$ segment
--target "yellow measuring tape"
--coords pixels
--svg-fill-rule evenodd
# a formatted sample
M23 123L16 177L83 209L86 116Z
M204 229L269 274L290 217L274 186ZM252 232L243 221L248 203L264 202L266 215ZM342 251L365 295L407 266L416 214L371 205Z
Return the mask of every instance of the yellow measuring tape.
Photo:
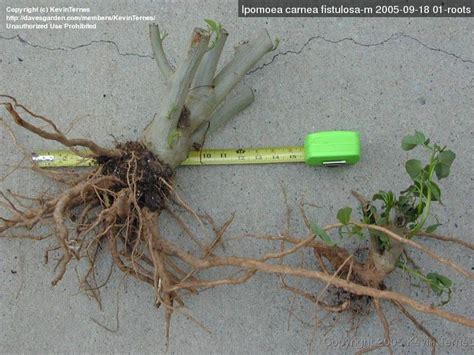
M225 165L284 163L305 163L311 166L326 166L330 167L357 163L360 158L360 140L359 133L354 131L327 131L311 133L306 136L304 146L295 146L248 148L210 149L205 149L198 151L192 151L182 165L194 166L201 165ZM82 157L68 150L61 151L43 151L34 153L32 159L41 167L82 167L97 165L96 159ZM87 151L80 151L85 156L89 155Z
M220 149L204 149L200 151L192 151L187 158L181 165L187 166L206 165L253 164L278 163L285 163L304 162L304 147L288 146L290 147L258 148ZM49 167L53 168L62 167L86 167L96 165L96 160L92 158L85 158L75 154L67 150L62 150L58 151L40 151L32 154L33 161L40 167L45 168ZM87 150L83 153L87 154Z

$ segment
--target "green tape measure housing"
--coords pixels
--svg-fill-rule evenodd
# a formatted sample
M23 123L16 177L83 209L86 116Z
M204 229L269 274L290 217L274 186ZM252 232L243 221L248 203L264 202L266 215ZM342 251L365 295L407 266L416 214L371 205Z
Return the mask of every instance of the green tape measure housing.
M305 137L304 146L305 163L311 166L324 165L329 166L333 166L345 164L356 164L360 159L360 137L358 132L350 131L328 131L324 132L318 132L309 134Z

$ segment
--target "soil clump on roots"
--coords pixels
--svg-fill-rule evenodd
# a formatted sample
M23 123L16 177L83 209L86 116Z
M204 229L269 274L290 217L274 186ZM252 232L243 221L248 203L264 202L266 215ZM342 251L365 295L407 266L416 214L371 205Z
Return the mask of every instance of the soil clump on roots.
M121 155L116 157L104 156L100 156L96 159L98 164L102 166L102 174L115 176L122 182L132 179L136 179L136 199L138 204L141 208L146 207L153 211L161 210L164 208L165 200L169 194L169 185L165 181L171 181L174 175L173 170L168 166L164 164L150 151L140 142L134 141L117 144L116 149L122 151ZM112 188L116 193L122 188L118 185ZM132 172L130 163L133 159L136 162ZM131 172L136 177L130 177Z

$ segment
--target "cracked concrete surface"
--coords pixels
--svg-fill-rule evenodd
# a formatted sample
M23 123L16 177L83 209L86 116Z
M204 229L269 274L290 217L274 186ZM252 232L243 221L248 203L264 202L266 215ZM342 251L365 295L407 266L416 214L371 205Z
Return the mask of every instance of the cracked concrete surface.
M17 40L22 43L33 48L37 48L46 50L51 51L67 51L80 49L86 47L97 44L109 44L113 46L119 55L124 56L134 56L142 58L148 58L153 59L153 55L124 52L122 52L116 42L112 40L95 40L85 44L81 44L76 46L50 47L45 46L32 43L29 42L17 34L17 35L10 37L0 36L0 40Z
M193 27L202 25L204 17L221 21L231 34L223 56L228 60L234 44L263 27L281 40L279 49L266 55L243 81L257 91L255 103L207 141L210 147L234 147L302 144L305 134L316 130L349 129L361 131L363 150L362 161L354 167L327 170L296 165L180 168L177 181L184 197L200 211L209 213L222 223L233 211L237 213L229 235L248 233L278 233L285 228L285 207L280 185L287 188L290 206L294 209L290 227L297 236L305 233L296 207L303 198L322 207L310 211L310 216L321 224L333 222L338 208L357 204L350 197L351 188L368 195L380 189L402 190L408 182L402 167L408 155L398 147L402 136L418 128L438 142L448 145L458 156L449 179L442 182L444 205L434 209L442 224L440 232L471 239L474 164L473 157L474 41L472 19L287 19L237 19L236 1L170 1L140 2L120 1L80 2L97 14L125 14L154 15L169 35L164 44L172 63L177 62ZM64 129L76 121L70 135L88 137L109 146L117 139L136 139L157 110L166 91L151 55L146 23L111 23L100 23L97 30L69 31L18 31L0 30L0 92L13 95L34 111L46 115ZM54 265L44 265L42 255L49 242L1 240L0 352L165 352L162 313L154 309L151 290L131 280L123 281L117 271L103 290L103 311L78 291L74 270L55 289L50 286ZM177 353L352 353L359 347L383 335L375 313L351 318L316 313L311 305L294 299L279 287L277 278L260 274L247 285L205 291L187 300L188 312L206 326L208 332L182 314L172 320L170 352ZM440 352L453 354L472 353L474 341L473 331L431 317L417 314L418 319L440 339ZM425 338L395 310L385 304L396 352L429 353ZM416 258L426 272L444 272L455 280L455 295L446 310L472 313L472 285L422 256ZM1 190L11 188L31 196L47 189L51 183L25 170L1 182ZM398 273L391 276L388 285L427 302L438 302L423 288L417 287L406 277ZM266 243L251 240L231 241L224 252L240 255L259 255L270 248ZM426 244L468 268L474 267L472 252L426 240ZM1 129L1 176L10 170L5 164L15 164L20 157L5 129ZM59 147L14 128L19 141L31 150ZM98 326L92 319L114 330L118 303L119 331L112 333ZM313 285L295 279L293 284L316 290ZM162 230L171 235L176 231L170 221ZM15 6L30 6L29 1L16 1ZM72 5L64 1L49 1L59 6ZM110 260L103 259L104 270L108 270ZM305 255L309 267L313 263L310 255ZM5 17L4 8L0 10L1 22ZM3 110L0 117L8 118Z
M326 38L320 35L314 36L309 37L307 41L297 50L292 50L280 51L273 56L271 60L252 70L248 73L250 74L263 68L273 63L277 57L286 55L291 54L301 54L308 44L315 40L321 40L330 43L335 44L339 44L344 42L349 41L358 46L367 47L373 47L383 45L388 42L394 40L401 39L409 39L414 41L426 48L433 51L442 53L446 55L451 56L465 63L469 63L474 64L474 61L470 59L465 59L454 53L444 50L440 48L435 48L431 46L424 43L418 39L410 35L403 33L394 33L388 38L376 43L362 43L357 41L350 37L347 37L335 40Z
M301 54L308 44L315 40L320 40L334 44L338 44L349 41L358 46L369 47L373 47L383 45L388 42L393 40L404 39L408 39L416 42L429 50L441 53L455 58L465 63L469 63L474 64L473 60L463 58L455 53L450 52L440 48L436 48L429 45L410 35L403 33L394 33L388 38L376 43L362 43L357 41L350 37L333 40L320 35L309 37L305 43L297 50L291 49L283 51L279 51L275 54L273 56L270 61L264 63L260 66L249 71L249 74L253 73L273 63L276 58L280 56L284 56L290 54ZM21 43L34 48L38 48L50 51L66 51L75 50L97 44L109 44L113 46L118 54L122 56L134 56L142 58L148 58L153 59L153 55L127 52L123 52L117 44L117 43L112 40L95 40L88 43L73 46L53 47L49 47L29 42L18 34L10 37L0 35L0 40L17 40Z

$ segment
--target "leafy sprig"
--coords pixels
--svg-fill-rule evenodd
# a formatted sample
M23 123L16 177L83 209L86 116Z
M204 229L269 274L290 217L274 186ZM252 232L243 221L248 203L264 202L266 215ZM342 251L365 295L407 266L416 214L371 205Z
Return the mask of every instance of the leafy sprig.
M400 210L408 217L410 231L407 237L411 238L423 228L429 216L432 201L441 201L441 189L434 180L434 174L440 180L449 176L452 163L455 159L456 155L452 151L440 146L436 144L430 144L430 140L425 138L423 133L416 131L414 135L408 135L403 138L402 143L402 149L409 151L419 146L430 152L429 162L424 167L420 160L414 159L408 160L405 165L406 170L413 182L406 190L401 192L402 200L405 209ZM406 208L411 200L413 209Z
M427 164L418 159L410 159L405 164L405 169L412 183L397 195L391 191L380 191L375 194L365 207L363 206L361 222L365 224L373 224L387 227L394 226L405 231L404 236L409 239L425 228L425 232L432 233L441 225L437 219L435 223L425 227L431 211L432 202L441 203L441 189L435 180L440 180L449 176L452 165L456 157L455 153L443 146L433 144L418 130L414 134L405 136L402 140L401 146L403 150L409 151L418 147L424 149L428 154ZM452 287L452 281L445 276L432 272L425 275L419 270L407 267L405 262L398 261L397 266L402 270L426 283L436 295L448 294L448 300L443 303L447 303L451 297ZM342 225L339 229L339 234L341 238L355 235L361 238L366 238L360 227L351 223L352 208L344 207L337 212L337 218ZM382 232L370 231L370 235L376 238L380 250L391 250L390 238ZM313 232L329 245L335 245L334 241L320 228L314 228Z
M398 261L397 266L398 267L405 272L428 285L434 293L438 296L442 296L443 294L447 294L448 298L439 305L444 305L448 303L451 299L453 282L447 277L436 272L431 272L425 275L418 269L414 269L410 268L406 265L406 261Z
M215 35L214 40L212 41L210 46L209 49L210 49L214 48L217 42L220 38L221 36L221 32L224 26L220 23L211 19L206 19L203 21L205 21L208 27L208 31L212 34L213 32Z

